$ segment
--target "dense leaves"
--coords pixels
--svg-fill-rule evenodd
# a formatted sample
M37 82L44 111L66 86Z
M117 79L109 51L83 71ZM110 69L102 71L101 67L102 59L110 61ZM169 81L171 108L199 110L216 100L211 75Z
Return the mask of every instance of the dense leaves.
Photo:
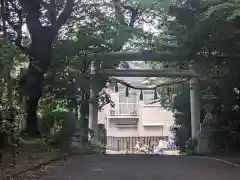
M114 1L95 1L53 0L49 1L27 0L5 0L2 5L2 25L5 25L5 39L13 43L12 48L18 47L20 51L20 55L12 57L5 57L10 61L0 61L5 64L5 70L7 67L7 62L19 68L21 64L16 65L15 59L24 59L23 67L21 75L16 78L19 82L18 92L20 97L20 101L17 106L26 114L26 132L33 135L39 134L37 119L37 110L41 113L48 109L55 110L61 108L73 109L79 119L79 107L81 107L81 117L87 117L88 115L87 105L93 99L89 99L90 95L89 87L92 80L97 88L97 97L96 105L100 108L111 101L109 96L106 92L101 90L105 87L109 77L106 76L93 78L90 74L90 63L96 59L88 59L83 55L94 53L113 51L136 49L142 49L150 47L148 43L152 41L151 34L143 31L146 24L151 24L156 20L161 19L165 16L164 11L169 5L169 1L149 2L112 0ZM121 62L107 61L102 61L99 66L102 68L117 68ZM77 104L76 98L81 99ZM6 56L12 53L5 52ZM123 65L127 68L127 62ZM13 48L11 52L16 52Z
M34 135L39 132L37 120L37 111L43 113L48 109L55 110L61 108L74 110L76 117L88 117L88 104L94 102L90 97L90 82L94 82L97 90L96 105L100 108L111 101L108 94L103 90L110 77L104 76L92 77L90 73L90 63L97 60L86 58L86 54L125 50L154 50L174 53L179 55L177 59L171 59L167 62L158 61L151 64L155 68L169 68L188 69L190 64L201 76L200 86L203 91L209 87L219 99L218 105L214 113L217 120L213 127L212 139L216 144L217 149L238 149L240 123L239 122L239 81L240 77L239 70L239 34L240 2L233 0L190 0L160 1L148 2L139 0L123 2L119 0L107 1L88 1L58 0L54 1L22 0L6 0L3 4L4 13L2 13L1 26L5 26L4 36L0 43L1 58L0 75L2 81L1 94L4 100L13 99L13 104L27 114L27 132ZM175 123L172 129L175 134L178 145L184 148L184 141L190 136L190 123L189 100L187 85L184 81L171 86L165 86L159 90L162 105L175 113ZM98 63L99 68L117 68L121 62L103 60ZM13 81L7 81L8 91L12 85L13 92L7 94L5 81L10 73L15 74ZM25 67L20 76L17 72L21 67ZM87 119L81 119L87 128ZM20 98L16 98L12 95L19 95ZM152 26L146 31L146 26ZM155 31L150 30L154 25ZM225 137L221 142L220 137Z
M239 68L240 64L238 60L239 54L238 48L239 44L239 1L229 0L212 0L208 1L200 0L188 0L183 2L179 0L173 3L168 13L168 20L164 23L167 25L163 28L162 33L156 40L156 49L163 51L168 51L174 53L180 53L179 59L171 59L167 62L161 63L166 67L171 67L183 69L188 69L190 62L196 70L201 76L201 90L211 89L214 94L220 99L213 112L217 120L212 126L212 130L211 137L214 150L238 150L239 138L239 85ZM187 91L180 88L177 90L183 93L177 93L174 101L168 105L173 111L177 110L175 117L175 126L173 129L177 137L177 143L182 138L181 142L185 141L190 129L190 119L188 110L189 105L184 104L190 101L188 99ZM166 101L162 101L163 105L166 105ZM178 146L184 147L183 144ZM169 95L166 97L169 99Z

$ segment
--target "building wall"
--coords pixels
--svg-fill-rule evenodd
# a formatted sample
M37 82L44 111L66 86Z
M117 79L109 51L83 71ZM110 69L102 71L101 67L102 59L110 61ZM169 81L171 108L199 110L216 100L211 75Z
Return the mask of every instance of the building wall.
M140 135L138 133L138 119L136 118L112 118L108 119L107 136L118 136L123 137L136 136Z
M139 110L140 116L139 115L140 122L141 120L143 134L149 134L149 131L154 131L150 134L158 136L161 135L166 136L170 136L170 127L173 123L173 117L171 112L164 109L159 106L150 105L152 106L141 105Z
M132 136L136 137L143 136L141 137L160 136L169 136L171 135L170 131L170 127L173 123L172 113L162 108L158 103L152 104L148 104L149 98L153 98L153 92L151 93L147 92L146 95L144 92L144 101L139 101L139 93L137 90L135 101L136 101L136 105L138 116L131 117L129 116L123 116L119 117L119 116L109 118L108 113L111 108L110 105L106 105L103 110L99 113L99 123L104 123L107 130L107 136L128 137ZM118 104L120 99L121 103L124 101L122 95L119 99L119 93L114 93L110 90L108 90L111 96L112 101ZM132 103L134 98L131 98L131 101L128 100L128 102ZM121 92L125 92L124 90Z
M138 132L137 127L130 127L126 128L109 128L107 131L107 136L118 137L138 137Z

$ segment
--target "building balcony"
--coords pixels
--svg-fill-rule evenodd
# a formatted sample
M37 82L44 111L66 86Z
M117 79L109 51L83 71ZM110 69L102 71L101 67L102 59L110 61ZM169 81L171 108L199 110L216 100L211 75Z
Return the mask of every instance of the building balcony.
M114 108L110 107L107 112L107 116L110 117L115 118L122 117L126 117L130 118L133 117L138 117L139 113L138 112L138 104L134 103L117 103Z

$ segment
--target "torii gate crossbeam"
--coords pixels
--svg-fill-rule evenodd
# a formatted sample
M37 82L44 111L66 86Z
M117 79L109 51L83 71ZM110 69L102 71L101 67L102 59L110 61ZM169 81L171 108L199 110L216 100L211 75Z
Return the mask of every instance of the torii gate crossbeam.
M133 69L129 70L115 69L104 69L106 70L99 71L98 74L107 74L108 76L121 77L198 77L198 76L195 72L188 70L170 70L172 69L164 70L148 70L144 69L139 70Z
M91 54L87 54L86 56L91 59L95 59L107 61L117 60L126 61L157 61L155 60L168 61L173 59L177 59L184 56L184 54L175 54L167 52L155 52L151 51L133 52L123 52L119 51L121 52L113 52L103 53Z

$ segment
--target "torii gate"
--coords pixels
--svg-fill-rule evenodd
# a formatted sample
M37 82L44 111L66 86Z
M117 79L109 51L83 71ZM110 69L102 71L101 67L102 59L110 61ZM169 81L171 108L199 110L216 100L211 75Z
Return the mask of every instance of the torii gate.
M100 67L96 67L98 63L93 63L97 61L108 61L106 60L112 61L157 61L157 59L161 59L161 61L167 61L170 59L177 58L182 55L173 54L169 53L164 53L144 51L145 52L116 52L92 54L86 56L94 60L91 67L91 72L93 76L103 75L119 77L186 77L190 78L190 99L191 121L191 134L192 138L197 138L198 133L200 130L200 94L198 82L199 78L198 74L193 69L185 70L172 70L174 69L159 70L147 69L139 70L127 69L129 70L112 69L96 70ZM98 114L97 106L90 103L89 110L89 128L97 132ZM91 87L91 97L93 100L96 96L96 92L93 85Z

